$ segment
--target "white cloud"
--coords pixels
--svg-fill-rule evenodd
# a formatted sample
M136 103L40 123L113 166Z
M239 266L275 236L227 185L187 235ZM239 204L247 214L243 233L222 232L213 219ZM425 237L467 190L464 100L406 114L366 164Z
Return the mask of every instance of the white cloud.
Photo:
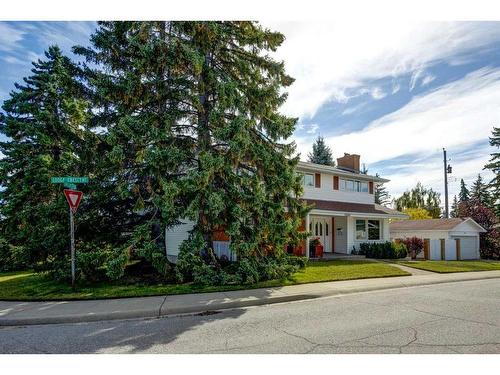
M442 154L436 151L436 157L429 160L425 165L419 166L413 166L404 172L392 174L385 174L384 177L392 180L386 185L392 197L398 197L405 191L415 186L417 182L421 182L424 186L433 188L436 191L441 193L442 206L444 207L444 178ZM453 173L448 175L449 204L450 206L454 195L458 195L460 188L460 180L463 179L466 184L470 187L477 177L479 172L487 182L493 178L492 172L482 169L491 156L486 153L475 158L458 162L451 161L450 163L453 167Z
M376 87L372 89L370 93L374 100L379 100L387 96L387 95L380 87Z
M9 56L11 55L2 57L2 61L3 60L8 63L11 64L25 65L26 62L25 61L18 58L14 56Z
M414 153L426 153L446 147L464 146L482 140L486 140L490 134L493 124L500 123L500 112L498 108L500 101L500 69L481 69L469 74L463 79L443 86L429 94L415 97L411 102L394 112L370 123L365 129L339 136L325 138L326 141L337 148L342 145L343 151L360 153L368 164L397 157L402 155ZM308 140L297 139L299 144L307 144Z
M395 94L395 93L399 92L400 88L401 88L400 84L396 83L394 84L393 85L393 86L391 94Z
M425 86L429 84L433 81L434 81L436 77L432 75L428 74L430 75L427 75L422 79L421 86Z
M500 123L500 69L484 68L470 73L462 79L443 86L429 93L416 97L405 106L394 112L372 122L362 130L334 137L325 137L325 141L339 156L344 152L357 153L361 155L362 161L369 164L390 159L410 154L415 155L414 168L409 168L407 172L386 176L393 180L390 186L394 193L399 193L412 186L419 180L434 185L438 190L441 177L442 164L439 160L443 146L457 154L480 142L485 142L491 134L492 125ZM477 153L469 155L466 161L454 164L455 175L466 179L480 172L487 174L482 169L489 157L489 150L477 150ZM295 137L300 154L305 156L313 141L310 137ZM436 162L425 161L423 168L421 160L433 155L437 156Z
M308 134L316 134L317 130L319 129L319 125L317 124L311 124L309 127L309 129L307 131Z
M467 23L461 22L427 23L409 22L405 20L383 21L360 19L349 19L342 21L293 22L265 23L271 28L283 32L287 39L276 53L276 57L284 61L287 71L296 81L289 89L289 98L283 108L285 113L295 116L311 117L320 106L330 100L347 101L346 89L365 87L367 82L374 79L412 74L442 60L459 61L472 50L500 40L500 23Z
M0 22L0 50L5 51L11 51L19 47L19 43L23 38L25 32L17 28L15 28L4 22Z
M409 87L409 91L412 91L415 87L417 83L417 82L423 73L423 70L421 69L417 69L412 75L410 80Z

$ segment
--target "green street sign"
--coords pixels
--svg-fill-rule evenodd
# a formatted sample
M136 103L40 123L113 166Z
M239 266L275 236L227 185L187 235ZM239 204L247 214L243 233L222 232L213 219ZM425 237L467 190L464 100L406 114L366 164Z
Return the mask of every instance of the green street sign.
M89 182L89 178L87 177L75 177L68 176L64 177L51 177L51 183L55 183L72 184L78 184L76 183L84 184Z
M72 183L64 183L64 187L65 187L69 189L75 190L77 189L77 185Z

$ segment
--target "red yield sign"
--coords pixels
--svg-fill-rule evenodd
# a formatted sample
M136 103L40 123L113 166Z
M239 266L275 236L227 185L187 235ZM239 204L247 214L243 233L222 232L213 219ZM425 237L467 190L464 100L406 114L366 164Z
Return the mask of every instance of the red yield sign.
M83 192L69 189L64 189L64 193L66 197L68 203L72 212L76 213L78 207L81 201L83 194Z

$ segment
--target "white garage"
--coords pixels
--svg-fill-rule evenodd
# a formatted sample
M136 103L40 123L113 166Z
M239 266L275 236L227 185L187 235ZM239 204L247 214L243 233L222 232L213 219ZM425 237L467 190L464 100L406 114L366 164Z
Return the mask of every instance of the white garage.
M425 255L428 259L435 260L461 260L480 259L479 246L479 234L486 231L480 225L471 218L449 218L447 219L409 220L403 220L390 223L390 233L391 239L406 238L415 236L424 239L427 247Z

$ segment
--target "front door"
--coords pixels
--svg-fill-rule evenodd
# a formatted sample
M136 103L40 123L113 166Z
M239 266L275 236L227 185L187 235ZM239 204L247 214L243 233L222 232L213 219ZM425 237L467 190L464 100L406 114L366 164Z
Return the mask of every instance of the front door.
M332 252L331 245L332 242L331 237L332 235L331 218L325 217L327 218L316 217L312 217L310 225L310 231L312 234L312 238L317 237L323 246L324 252Z

